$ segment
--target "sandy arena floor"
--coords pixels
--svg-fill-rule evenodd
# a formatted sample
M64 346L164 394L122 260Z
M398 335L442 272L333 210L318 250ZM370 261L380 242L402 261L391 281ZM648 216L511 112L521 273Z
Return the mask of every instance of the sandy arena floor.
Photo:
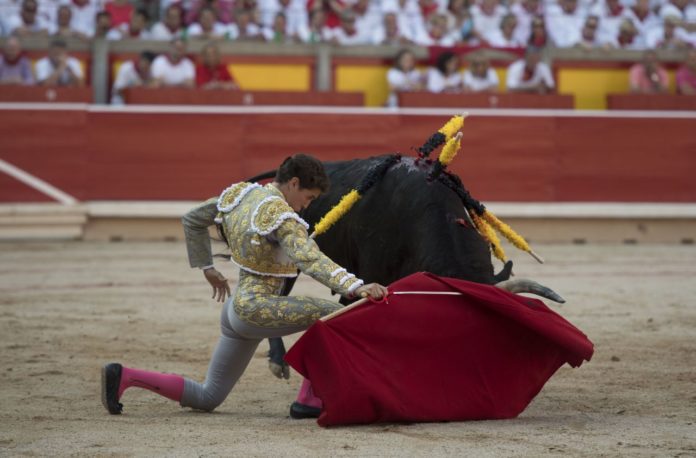
M179 373L201 380L218 332L219 306L211 300L202 274L187 267L183 243L0 243L0 455L199 456L546 456L696 456L696 246L536 246L548 263L542 266L520 253L513 253L517 275L533 278L557 289L569 302L551 306L589 335L597 347L593 360L578 369L561 368L519 419L504 421L369 426L322 429L313 421L290 421L287 411L301 379L295 373L288 382L275 379L267 369L264 342L236 389L214 414L195 413L145 391L133 389L124 395L125 413L118 417L108 415L100 404L99 375L102 363L117 360L133 366ZM302 276L297 292L328 296L324 287ZM234 268L224 263L220 269L234 277Z

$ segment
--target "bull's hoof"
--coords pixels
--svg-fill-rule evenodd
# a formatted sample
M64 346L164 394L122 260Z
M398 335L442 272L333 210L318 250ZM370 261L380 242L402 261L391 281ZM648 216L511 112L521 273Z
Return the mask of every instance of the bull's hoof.
M321 410L320 408L308 406L297 402L293 402L290 408L290 417L294 419L298 419L317 418L320 416Z
M274 376L280 379L286 379L286 380L290 378L290 374L289 365L286 363L279 364L269 359L269 368Z

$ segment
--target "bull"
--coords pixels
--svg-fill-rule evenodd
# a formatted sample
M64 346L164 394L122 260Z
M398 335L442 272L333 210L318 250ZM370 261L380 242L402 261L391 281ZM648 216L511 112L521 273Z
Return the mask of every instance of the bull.
M511 280L512 262L508 260L500 272L494 272L489 243L478 233L462 200L468 195L456 176L449 174L434 175L431 161L405 157L395 161L345 216L326 232L315 238L322 251L337 263L367 282L375 282L386 285L413 273L427 271L438 275L498 286L512 292L530 292L558 302L565 301L550 289L526 279ZM378 156L366 159L324 163L331 182L331 189L311 203L301 216L313 227L347 192L358 187L362 179L391 157ZM270 339L269 365L275 376L288 378L289 370L284 360L285 349L281 338ZM256 181L274 176L274 171L250 179ZM284 294L289 294L295 280L287 282Z

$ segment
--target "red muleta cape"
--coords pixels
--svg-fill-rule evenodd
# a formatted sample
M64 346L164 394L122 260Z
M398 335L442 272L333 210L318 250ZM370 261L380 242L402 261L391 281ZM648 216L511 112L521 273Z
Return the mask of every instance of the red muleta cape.
M556 370L566 362L575 368L593 355L593 345L583 333L539 300L506 292L497 287L417 272L389 286L390 291L458 291L462 296L412 295L390 295L387 303L369 302L325 322L319 321L307 330L286 355L286 361L301 374L311 380L315 394L323 400L323 410L317 422L323 426L380 422L454 421L514 418L522 412Z

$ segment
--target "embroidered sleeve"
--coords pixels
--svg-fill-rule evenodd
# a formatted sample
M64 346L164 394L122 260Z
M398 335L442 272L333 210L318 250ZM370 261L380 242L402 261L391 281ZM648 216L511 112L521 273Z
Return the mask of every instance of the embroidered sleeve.
M211 198L194 208L184 215L182 219L188 256L191 267L202 267L212 265L213 261L208 227L215 224L215 219L218 212L216 204L218 198Z
M315 241L309 237L306 227L294 219L288 218L281 222L275 234L283 250L301 271L333 290L345 296L352 294L364 282L342 268L321 252Z

